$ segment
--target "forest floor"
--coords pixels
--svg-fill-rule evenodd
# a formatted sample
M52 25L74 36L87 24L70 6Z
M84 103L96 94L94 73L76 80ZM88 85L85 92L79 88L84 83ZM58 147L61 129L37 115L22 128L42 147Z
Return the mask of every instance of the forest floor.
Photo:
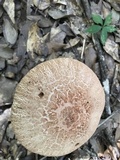
M120 0L90 0L92 1L84 0L31 0L0 0L0 160L45 160L49 159L62 160L87 160L91 159L112 160L120 160ZM68 57L76 59L84 63L93 70L98 77L104 89L106 97L106 102L104 111L97 129L94 135L89 139L90 140L77 150L70 154L60 157L46 157L32 153L27 150L20 144L16 138L12 128L10 119L11 113L11 108L15 89L17 85L30 69L34 67L38 64L51 59L57 58L60 57ZM108 30L104 30L102 33L94 28L89 33L85 30L93 24L98 25L102 28L104 27L99 18L92 20L93 15L100 15L104 23L106 18L109 14L110 16L107 22Z

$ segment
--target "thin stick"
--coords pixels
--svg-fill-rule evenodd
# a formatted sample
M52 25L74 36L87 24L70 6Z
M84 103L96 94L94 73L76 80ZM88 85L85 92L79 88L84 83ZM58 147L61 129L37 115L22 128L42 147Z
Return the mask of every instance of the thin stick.
M83 55L85 48L86 39L84 39L83 42L82 52L81 55L81 59L83 59Z
M102 83L104 88L105 94L106 98L105 96L106 99L105 104L105 109L107 117L109 115L111 115L110 99L110 91L109 80L107 76L107 68L104 55L101 45L98 38L98 35L94 35L95 43L95 45L97 49L98 57L100 66L101 74Z

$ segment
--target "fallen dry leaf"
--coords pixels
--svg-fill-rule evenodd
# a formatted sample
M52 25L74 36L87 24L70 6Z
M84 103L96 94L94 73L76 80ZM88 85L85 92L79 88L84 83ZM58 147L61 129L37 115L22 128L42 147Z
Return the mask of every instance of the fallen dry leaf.
M15 23L15 5L14 0L5 0L3 4L3 6L8 15L13 23Z
M71 14L70 12L68 15L67 11L63 11L59 9L51 8L48 12L49 16L50 16L54 19L56 20L62 18L72 15Z
M51 28L50 37L50 41L56 42L59 43L63 43L65 36L66 38L66 33L59 28L61 27L55 27L57 28L52 27L54 28Z
M8 19L4 18L4 22L3 31L4 36L7 42L11 44L12 45L14 45L16 42L18 35L18 34L17 30L16 30Z
M113 59L117 61L118 62L120 62L119 56L118 55L118 51L119 45L112 40L108 39L107 40L104 47L103 46L104 49L109 55L113 57Z
M35 59L34 58L34 52L38 54L41 54L40 46L42 39L38 34L39 32L39 26L38 28L37 23L33 24L32 24L29 30L27 44L27 52L29 52L31 56L31 58Z
M33 0L33 4L38 8L41 10L43 10L47 9L50 5L50 0Z

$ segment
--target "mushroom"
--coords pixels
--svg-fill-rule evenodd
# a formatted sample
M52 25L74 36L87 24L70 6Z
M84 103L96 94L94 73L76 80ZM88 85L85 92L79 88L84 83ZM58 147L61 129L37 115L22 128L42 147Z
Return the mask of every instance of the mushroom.
M28 72L17 86L12 107L12 112L11 119L14 131L19 142L30 151L41 155L48 156L61 156L70 153L78 148L86 142L92 136L95 131L97 127L102 113L104 108L105 101L105 97L103 89L97 77L92 70L82 63L77 60L70 58L58 58L51 60L47 61L40 64L35 67Z

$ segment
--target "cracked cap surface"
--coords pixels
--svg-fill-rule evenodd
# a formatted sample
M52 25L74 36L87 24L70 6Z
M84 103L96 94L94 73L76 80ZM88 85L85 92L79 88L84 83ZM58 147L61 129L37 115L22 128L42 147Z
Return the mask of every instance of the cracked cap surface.
M11 119L14 131L20 143L25 147L32 152L42 155L47 156L61 156L70 153L78 148L82 145L92 136L95 131L97 127L102 113L104 108L105 101L105 97L103 89L97 77L90 68L89 68L84 64L76 60L69 58L59 58L44 62L38 65L32 69L26 74L18 85L15 92L14 99L12 107L12 114Z

